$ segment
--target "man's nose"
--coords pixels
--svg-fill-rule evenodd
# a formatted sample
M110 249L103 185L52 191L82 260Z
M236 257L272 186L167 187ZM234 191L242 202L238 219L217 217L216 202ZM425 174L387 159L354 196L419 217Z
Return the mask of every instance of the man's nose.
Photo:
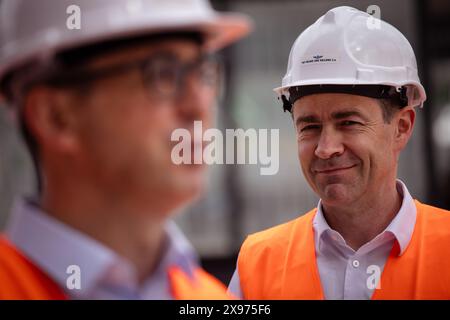
M204 87L204 85L197 79L193 77L188 77L184 82L178 100L178 108L182 116L186 118L187 121L201 120L208 116L211 112L214 102L213 98Z
M321 132L319 140L315 150L315 154L318 158L323 159L328 159L340 155L344 152L344 147L341 135L330 128L323 128Z

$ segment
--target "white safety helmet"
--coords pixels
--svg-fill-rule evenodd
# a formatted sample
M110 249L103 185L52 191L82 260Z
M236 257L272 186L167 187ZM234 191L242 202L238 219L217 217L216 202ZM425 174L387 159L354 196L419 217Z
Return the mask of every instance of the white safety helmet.
M215 51L235 41L249 33L251 26L250 20L245 15L226 13L221 13L214 11L207 0L49 0L3 0L0 6L0 80L8 73L26 63L34 61L49 61L60 51L105 41L142 35L175 31L198 31L205 34L205 49L211 51ZM68 22L71 16L77 9L81 13L81 23L79 29L70 28Z
M416 106L421 106L426 99L426 93L419 80L416 59L411 45L401 32L391 25L383 21L377 19L366 13L350 7L338 7L329 11L308 28L296 39L291 50L286 74L282 80L282 85L274 90L283 100L285 110L291 111L292 103L300 97L309 94L321 92L340 92L351 93L379 98L384 98L397 94L403 105Z

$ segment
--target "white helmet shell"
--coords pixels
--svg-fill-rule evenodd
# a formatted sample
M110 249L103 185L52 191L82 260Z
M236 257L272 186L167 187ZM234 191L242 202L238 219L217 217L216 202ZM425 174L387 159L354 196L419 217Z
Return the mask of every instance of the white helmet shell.
M408 105L421 106L426 99L426 93L419 80L416 59L411 45L401 32L391 25L383 21L377 20L373 24L375 18L365 12L349 7L338 7L329 11L308 28L296 39L291 50L289 58L287 72L282 81L282 86L273 90L280 95L289 95L288 90L291 87L313 85L388 85L398 88L403 86L407 88Z
M80 29L71 30L66 24L69 17L68 8L75 3L71 0L3 0L0 9L0 79L7 73L23 63L36 59L41 60L50 59L59 51L93 43L115 39L155 33L185 30L202 32L206 35L205 48L210 51L215 51L233 42L246 35L251 29L251 22L246 16L238 14L227 14L214 11L207 0L79 0L75 2L80 9L81 15L81 24Z

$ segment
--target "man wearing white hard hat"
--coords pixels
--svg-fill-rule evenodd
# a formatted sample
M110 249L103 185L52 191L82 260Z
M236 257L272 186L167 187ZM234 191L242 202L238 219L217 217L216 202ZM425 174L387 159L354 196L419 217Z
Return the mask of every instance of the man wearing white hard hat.
M397 178L398 157L412 135L417 107L421 107L426 98L425 91L419 80L414 53L408 41L397 29L385 22L373 23L367 13L348 7L338 7L327 12L297 38L290 53L287 72L280 87L275 90L283 101L283 109L291 113L298 143L298 154L302 171L311 188L321 198L316 208L292 221L249 236L241 248L235 273L228 289L246 299L450 299L450 212L423 204L411 196L406 185Z
M226 287L200 268L193 249L175 225L168 221L175 210L196 198L204 187L204 167L200 165L175 165L171 160L171 133L178 128L193 130L193 120L202 120L205 126L211 123L218 87L219 69L213 53L245 36L250 30L250 20L244 16L214 12L207 0L78 0L75 7L70 0L4 0L0 8L0 75L2 94L17 117L39 174L40 191L37 195L16 201L5 233L0 239L0 299L226 299Z

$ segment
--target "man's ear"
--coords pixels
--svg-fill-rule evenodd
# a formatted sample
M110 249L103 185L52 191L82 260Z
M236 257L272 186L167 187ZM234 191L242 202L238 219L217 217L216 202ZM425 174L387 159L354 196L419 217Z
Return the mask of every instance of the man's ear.
M400 151L404 149L412 134L413 129L415 121L416 113L413 107L407 106L399 111L394 117L395 131L395 143L397 146L397 150Z
M32 88L28 93L24 102L23 109L24 120L30 131L37 141L41 149L49 148L63 152L69 152L77 147L76 126L76 118L74 114L73 101L73 96L66 90L58 89L40 85Z

